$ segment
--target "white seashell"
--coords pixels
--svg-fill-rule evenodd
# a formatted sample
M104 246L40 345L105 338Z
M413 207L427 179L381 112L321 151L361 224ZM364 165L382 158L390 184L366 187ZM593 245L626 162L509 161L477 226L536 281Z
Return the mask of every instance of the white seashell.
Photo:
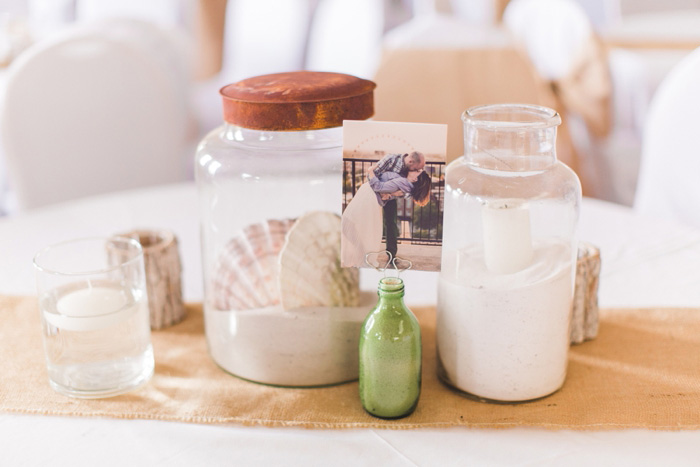
M341 268L340 260L341 217L335 214L323 211L315 211L304 214L297 220L287 234L285 244L280 253L279 260L279 286L281 303L284 309L291 309L316 306L357 306L359 302L359 274L357 268Z
M241 310L268 307L279 303L278 274L278 257L285 240L285 236L293 223L292 219L286 220L271 220L247 226L226 244L214 268L211 284L214 307L221 310Z

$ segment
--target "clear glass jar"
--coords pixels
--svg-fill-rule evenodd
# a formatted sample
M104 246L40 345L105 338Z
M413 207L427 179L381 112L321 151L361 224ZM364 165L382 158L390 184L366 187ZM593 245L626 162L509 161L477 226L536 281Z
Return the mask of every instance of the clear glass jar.
M225 123L204 138L197 149L195 173L200 200L205 329L210 353L218 365L234 375L261 383L285 386L314 386L338 383L358 378L357 345L362 320L371 306L352 306L341 300L340 306L319 305L303 295L314 295L328 286L328 279L342 272L344 280L358 274L356 270L335 271L327 252L335 247L333 235L330 247L324 237L327 229L340 228L342 181L342 120L347 119L367 119L373 114L372 93L375 83L346 75L331 73L297 72L254 77L222 88ZM281 273L283 250L286 270ZM293 227L298 234L290 238Z
M576 230L581 198L581 185L575 173L556 158L556 128L562 121L554 110L537 106L503 104L471 108L462 115L465 128L465 155L447 166L442 264L439 281L437 326L438 370L441 380L459 390L482 399L509 402L532 400L549 395L561 387L566 376L570 316L574 290L577 245Z

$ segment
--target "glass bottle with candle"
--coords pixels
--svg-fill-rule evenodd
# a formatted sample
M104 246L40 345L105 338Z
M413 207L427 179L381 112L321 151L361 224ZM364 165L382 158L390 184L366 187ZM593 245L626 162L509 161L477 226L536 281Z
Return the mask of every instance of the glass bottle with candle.
M365 319L360 336L359 353L359 391L362 404L367 412L377 417L391 419L405 417L413 412L418 402L421 386L421 340L420 327L416 318L408 307L404 304L404 283L399 277L385 277L380 280L378 290L379 300L376 306Z
M463 114L465 146L464 156L448 165L446 176L442 264L439 282L437 323L438 374L443 381L458 390L481 399L504 402L526 401L546 396L561 388L566 375L570 318L576 262L576 230L581 198L581 185L575 173L556 158L556 128L562 121L553 109L529 105L502 104L473 107Z

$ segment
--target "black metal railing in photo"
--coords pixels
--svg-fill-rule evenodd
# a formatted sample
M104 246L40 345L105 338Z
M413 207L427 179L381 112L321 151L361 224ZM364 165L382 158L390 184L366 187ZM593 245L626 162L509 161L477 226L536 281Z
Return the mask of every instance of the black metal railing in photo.
M442 221L444 201L444 176L445 162L426 162L424 169L431 177L431 190L429 202L423 207L416 205L410 197L397 198L397 208L399 227L399 236L398 241L414 244L440 245L442 241ZM370 167L379 161L366 159L346 158L344 162L343 179L343 210L354 196L359 188L366 180L366 174Z

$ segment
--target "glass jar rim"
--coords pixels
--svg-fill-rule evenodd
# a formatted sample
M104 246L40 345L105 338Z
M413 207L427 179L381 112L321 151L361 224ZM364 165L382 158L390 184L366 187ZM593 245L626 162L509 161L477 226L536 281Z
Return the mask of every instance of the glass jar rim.
M62 241L45 247L35 254L32 262L36 270L50 275L67 277L72 276L80 276L102 274L117 270L136 261L139 261L143 256L143 248L137 239L116 235L114 236L98 236L78 238ZM60 271L53 267L42 264L45 255L49 254L52 250L73 244L88 242L97 241L113 242L128 245L134 249L134 254L132 257L125 259L117 264L97 269L89 269L77 271Z
M472 107L464 111L462 115L462 120L465 124L484 129L512 131L517 131L531 129L543 129L555 127L561 124L561 118L558 112L553 109L543 106L528 104L517 104L508 103L504 104L491 104ZM500 116L509 118L497 118Z

